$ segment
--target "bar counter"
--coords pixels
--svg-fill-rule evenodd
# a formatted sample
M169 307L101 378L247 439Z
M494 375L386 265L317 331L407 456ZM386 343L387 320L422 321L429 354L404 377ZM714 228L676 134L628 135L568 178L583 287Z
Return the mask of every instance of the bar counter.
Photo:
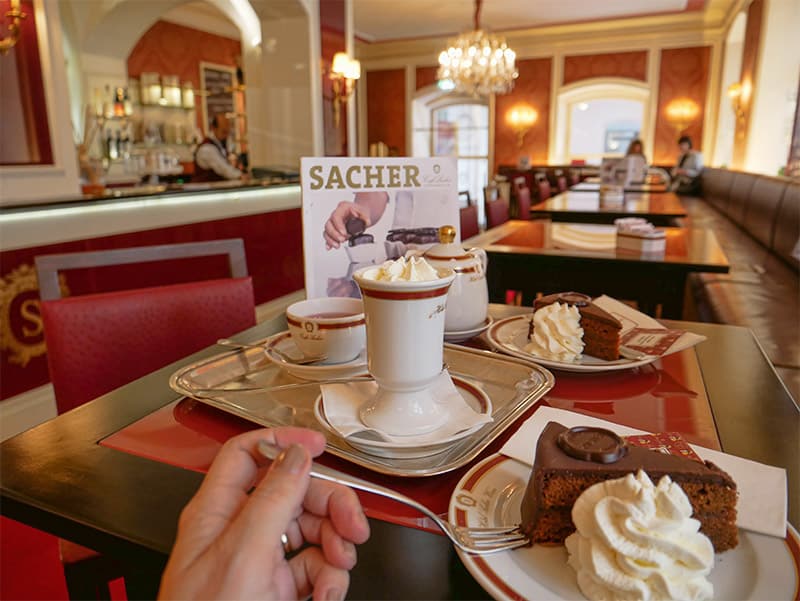
M0 353L0 380L4 381L0 400L6 400L45 385L49 381L43 332L40 315L35 259L42 255L233 238L244 240L248 272L253 279L256 305L263 304L303 288L302 235L300 208L301 197L299 184L276 183L279 179L187 185L121 189L98 198L76 196L31 205L0 208L0 299L7 310L0 312L0 326L6 333ZM96 270L74 270L64 273L62 285L74 295L122 289L135 280L139 287L162 285L195 279L192 269L179 261L164 265L142 264L100 275ZM203 267L207 277L227 277L226 273L217 274L213 256Z
M149 185L126 188L107 189L102 195L76 195L53 199L40 203L7 204L0 207L0 251L19 249L143 230L290 209L298 209L300 205L300 187L284 178L265 178L246 181L229 181L192 184Z

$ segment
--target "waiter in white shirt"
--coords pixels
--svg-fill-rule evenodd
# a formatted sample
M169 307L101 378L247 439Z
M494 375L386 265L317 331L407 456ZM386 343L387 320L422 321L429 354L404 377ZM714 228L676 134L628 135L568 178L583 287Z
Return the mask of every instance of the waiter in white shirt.
M241 178L243 174L240 170L230 164L226 144L227 138L230 132L230 122L225 114L219 113L212 118L211 125L211 131L196 149L194 158L195 170L191 182L203 182L228 180Z

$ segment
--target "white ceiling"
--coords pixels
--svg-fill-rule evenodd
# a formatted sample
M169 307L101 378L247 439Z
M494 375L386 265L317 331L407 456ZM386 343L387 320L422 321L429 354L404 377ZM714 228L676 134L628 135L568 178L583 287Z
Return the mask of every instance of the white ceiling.
M529 28L546 25L625 18L638 16L681 12L687 10L690 0L483 0L479 24L484 28L497 31ZM356 36L366 41L381 41L436 36L452 35L472 29L475 6L473 0L354 0L354 19Z

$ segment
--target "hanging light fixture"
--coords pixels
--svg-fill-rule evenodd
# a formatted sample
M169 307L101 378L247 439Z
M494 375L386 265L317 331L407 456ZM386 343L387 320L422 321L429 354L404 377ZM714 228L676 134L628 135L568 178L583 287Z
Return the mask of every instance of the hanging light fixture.
M514 79L518 77L518 72L515 66L515 52L508 47L504 37L488 33L480 28L480 13L482 0L475 0L474 31L461 34L455 39L448 42L449 47L440 53L437 77L440 87L447 90L453 87L457 91L474 96L486 96L490 94L501 94L509 92L513 88Z

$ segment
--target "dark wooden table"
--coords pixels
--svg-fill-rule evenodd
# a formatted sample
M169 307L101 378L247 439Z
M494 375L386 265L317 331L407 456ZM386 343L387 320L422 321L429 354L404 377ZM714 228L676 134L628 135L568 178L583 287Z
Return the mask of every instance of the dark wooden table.
M639 193L663 193L668 191L666 184L642 183L637 184L631 183L624 186L624 192ZM570 187L569 190L575 192L599 192L602 185L600 181L583 181Z
M728 272L728 262L712 231L704 228L666 228L666 250L662 253L640 253L616 248L615 227L610 225L573 223L555 223L549 220L518 221L511 220L470 239L469 244L485 249L489 260L487 274L490 302L505 302L507 290L521 291L523 304L530 305L538 293L547 294L567 290L574 290L595 296L606 294L622 299L636 301L640 310L654 316L677 319L682 319L687 276L693 272Z
M0 444L0 512L6 516L69 539L139 567L143 577L150 577L153 593L174 540L179 513L199 485L203 475L98 445L100 440L179 398L168 386L169 376L180 366L220 352L216 346L171 365ZM800 455L797 442L800 438L800 413L749 330L737 327L676 321L669 325L709 337L695 351L722 448L729 453L788 469L790 522L800 526ZM352 573L349 597L356 599L458 599L489 598L464 568L448 541L442 536L371 519L372 538L359 548L359 563ZM256 340L285 328L285 321L279 319L257 325L239 336L241 340ZM492 314L497 318L520 312L519 307L492 306Z
M674 192L652 193L636 193L626 192L621 201L611 201L601 200L599 191L594 192L569 190L552 197L531 207L531 218L549 218L554 221L590 223L613 223L615 219L626 217L640 217L646 219L655 225L666 226L675 225L678 218L686 217L687 213L678 196Z

